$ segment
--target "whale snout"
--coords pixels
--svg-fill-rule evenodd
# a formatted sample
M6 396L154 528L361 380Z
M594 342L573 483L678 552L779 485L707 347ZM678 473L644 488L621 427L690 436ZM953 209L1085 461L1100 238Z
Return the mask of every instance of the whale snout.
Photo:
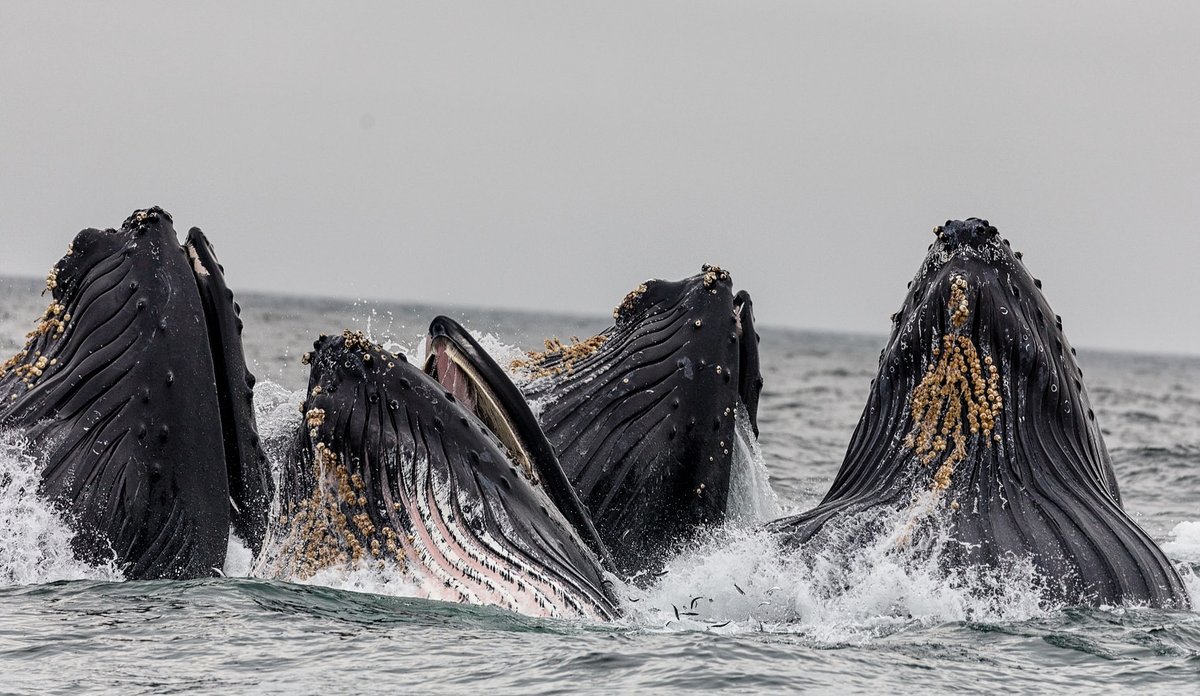
M986 220L972 217L964 221L960 220L947 220L945 224L934 229L939 240L947 249L951 250L966 246L977 248L981 247L991 242L998 237L998 230Z

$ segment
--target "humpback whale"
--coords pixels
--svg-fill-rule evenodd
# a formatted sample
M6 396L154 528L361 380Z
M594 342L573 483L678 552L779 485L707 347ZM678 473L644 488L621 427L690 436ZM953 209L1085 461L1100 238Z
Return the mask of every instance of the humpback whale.
M531 447L513 407L527 408L523 401L504 396L503 375L478 366L454 334L457 329L440 318L441 329L431 332L430 375L354 332L319 338L306 358L311 368L303 422L281 474L279 507L256 571L272 577L303 579L327 568L397 566L433 599L497 606L528 615L609 619L619 614L599 560L546 490L556 481L546 470L558 463Z
M751 298L744 290L735 294L729 273L715 266L704 266L699 274L680 281L650 280L631 291L614 311L614 325L586 341L547 341L546 349L512 364L527 399L540 405L538 419L567 476L591 514L597 530L621 573L631 575L652 571L700 526L720 524L725 518L738 415L741 410L757 435L757 405L762 386Z
M114 559L131 579L206 577L223 564L231 526L254 549L262 539L273 486L266 457L259 445L251 400L254 381L246 366L240 338L241 320L212 249L202 232L194 227L181 247L169 214L157 207L134 212L118 230L83 229L46 278L53 299L22 350L0 366L0 426L21 429L42 463L41 490L67 517L74 529L74 552L90 562Z
M986 220L972 218L935 227L936 236L897 314L865 407L833 485L817 508L771 524L789 547L828 542L827 529L845 526L861 536L892 534L902 546L937 531L950 535L941 560L950 567L1001 567L1015 560L1030 562L1044 582L1043 601L1079 605L1143 604L1184 608L1189 601L1178 573L1152 540L1123 509L1118 484L1077 363L1061 324L1021 258Z

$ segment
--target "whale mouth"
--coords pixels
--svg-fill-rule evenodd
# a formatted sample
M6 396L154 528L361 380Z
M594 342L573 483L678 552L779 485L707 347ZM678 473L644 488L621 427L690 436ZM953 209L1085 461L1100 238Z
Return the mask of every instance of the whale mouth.
M423 371L449 393L493 434L513 462L532 484L541 488L605 567L611 570L615 567L609 550L597 532L591 515L564 471L557 455L520 391L505 372L467 331L452 319L440 315L431 322L426 343L426 359Z
M760 434L757 420L759 399L763 384L759 354L759 337L754 324L753 305L750 294L744 290L740 290L734 298L734 312L735 334L738 340L738 391L740 400L745 408L755 437Z
M485 377L479 363L471 359L466 350L448 334L429 335L426 341L426 359L424 371L454 396L463 407L477 417L501 442L513 460L532 482L539 482L539 474L522 433L511 406L495 387L496 382Z
M304 358L311 366L304 418L281 474L280 515L273 523L268 551L258 563L259 572L304 579L324 569L395 561L428 598L498 606L533 615L611 618L619 613L603 581L602 566L544 490L522 471L523 466L491 428L521 430L515 416L508 415L501 391L489 385L486 375L454 341L429 350L438 380L400 354L390 353L361 333L345 332L340 336L322 336ZM534 471L542 472L535 450L524 453ZM484 423L475 413L490 414L492 424Z

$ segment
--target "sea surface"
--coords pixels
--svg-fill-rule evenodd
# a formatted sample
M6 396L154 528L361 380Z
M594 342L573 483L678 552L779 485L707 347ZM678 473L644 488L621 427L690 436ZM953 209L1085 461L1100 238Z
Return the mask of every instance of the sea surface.
M1125 607L1082 609L1039 606L1029 577L1016 568L1003 574L947 578L928 562L896 554L895 548L866 548L834 563L791 558L755 529L759 521L814 505L829 486L863 406L884 337L770 329L770 307L758 307L765 386L760 407L761 441L738 457L735 520L681 553L651 588L622 588L626 617L613 625L534 619L498 610L415 599L402 577L363 572L325 574L307 586L246 577L251 560L235 539L222 577L188 582L121 582L113 568L85 566L70 556L70 528L36 495L36 458L24 450L20 433L0 432L0 693L489 693L776 693L798 691L841 693L1105 692L1200 694L1200 613ZM1200 599L1200 358L1109 353L1080 350L1079 359L1129 510L1181 567L1196 606ZM307 371L298 360L321 331L363 330L392 349L421 349L425 327L438 312L456 317L503 356L538 347L546 337L590 336L609 324L601 308L591 317L243 294L247 359L260 381L256 393L260 430L273 457L297 426ZM0 354L13 354L46 305L39 281L0 278ZM628 289L613 287L614 303Z

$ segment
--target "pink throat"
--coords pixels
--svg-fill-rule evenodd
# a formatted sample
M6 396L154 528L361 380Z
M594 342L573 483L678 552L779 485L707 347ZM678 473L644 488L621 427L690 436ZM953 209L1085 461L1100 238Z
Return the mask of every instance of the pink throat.
M427 341L427 352L432 350L435 357L436 380L460 402L462 406L473 413L477 413L475 401L469 379L464 371L451 359L447 347L448 342L444 339L437 338Z

